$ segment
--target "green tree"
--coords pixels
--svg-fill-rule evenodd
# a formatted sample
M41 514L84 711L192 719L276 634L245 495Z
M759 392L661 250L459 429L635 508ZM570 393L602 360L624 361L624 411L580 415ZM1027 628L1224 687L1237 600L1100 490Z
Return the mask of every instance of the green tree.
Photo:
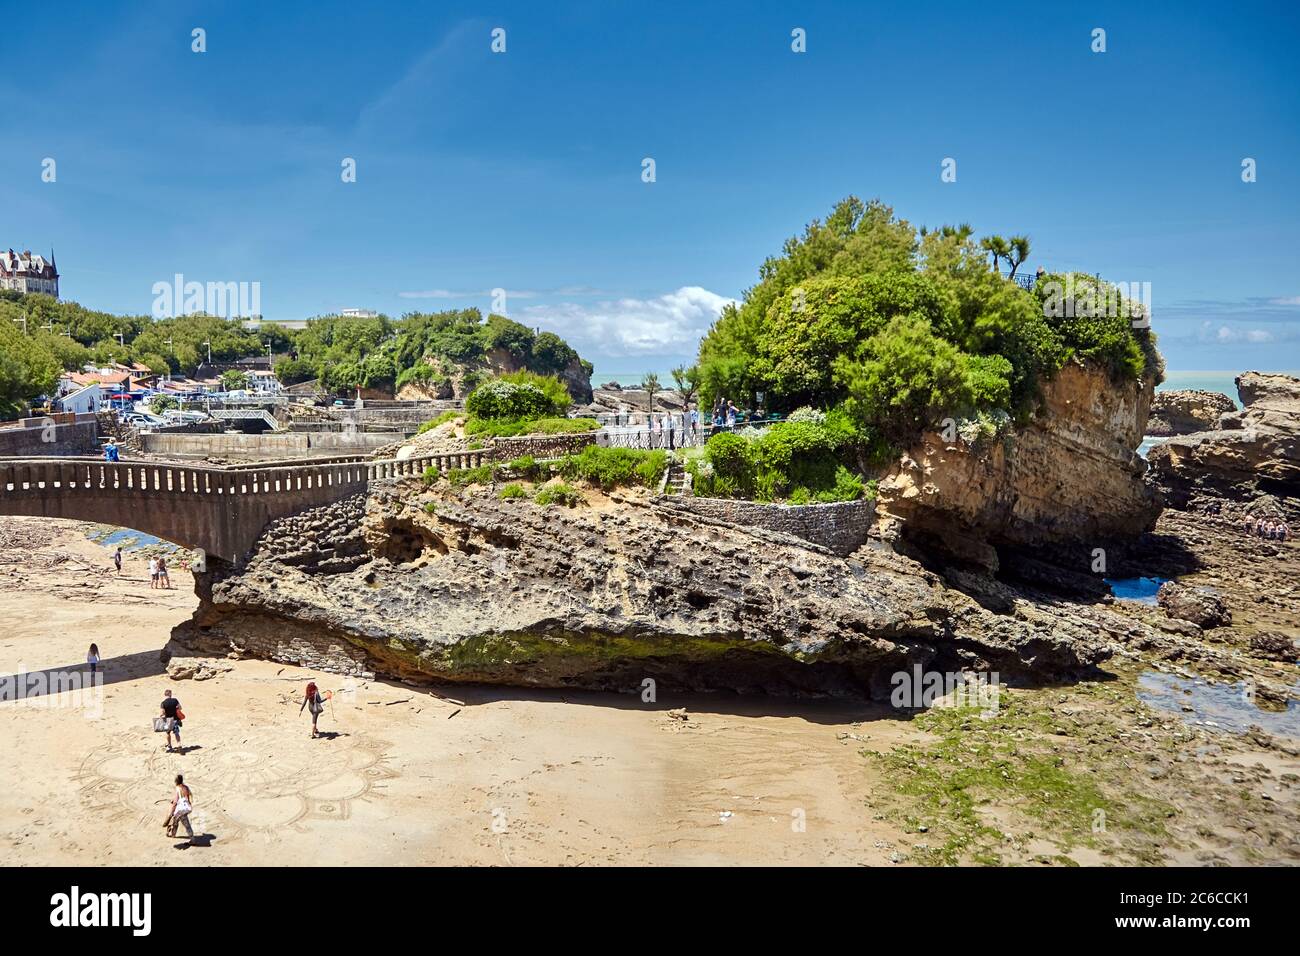
M930 322L917 316L905 316L894 319L885 330L867 340L860 361L843 358L836 363L836 375L848 393L844 408L863 428L876 432L889 441L902 445L944 417L957 418L976 408L977 388L986 401L1004 402L1010 395L1010 384L997 373L1010 366L1003 362L979 362L933 332Z
M699 388L700 380L700 373L697 365L688 366L680 365L670 370L675 384L685 403L689 405L693 400Z
M222 390L227 392L247 389L249 381L248 376L245 372L235 369L231 369L222 373L220 377L220 382Z
M653 413L653 405L654 395L662 389L660 383L657 373L650 372L643 375L641 382L641 388L648 393L648 410Z
M1014 280L1018 268L1030 255L1030 241L1028 237L1022 235L1011 237L1007 242L1007 256L1010 267L1009 279Z
M980 244L983 249L990 254L992 269L995 273L999 271L999 261L1003 258L1009 258L1011 254L1011 249L1006 239L999 235L993 235L983 238Z
M57 382L61 368L53 353L33 337L23 333L18 325L13 322L9 301L0 304L0 416L11 418L22 412L38 397L52 392Z

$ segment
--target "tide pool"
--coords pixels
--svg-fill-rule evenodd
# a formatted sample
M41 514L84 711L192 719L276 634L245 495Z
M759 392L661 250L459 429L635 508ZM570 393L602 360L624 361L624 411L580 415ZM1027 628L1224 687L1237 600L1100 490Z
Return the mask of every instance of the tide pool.
M1156 595L1161 585L1165 583L1170 579L1158 577L1131 577L1133 578L1115 579L1109 578L1103 579L1110 587L1114 597L1121 600L1129 600L1152 605L1157 604Z

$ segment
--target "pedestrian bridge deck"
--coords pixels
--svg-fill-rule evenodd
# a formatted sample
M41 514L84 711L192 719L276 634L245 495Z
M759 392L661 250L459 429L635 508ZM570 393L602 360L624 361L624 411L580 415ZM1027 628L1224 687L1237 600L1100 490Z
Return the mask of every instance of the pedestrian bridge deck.
M152 461L107 461L97 458L0 458L0 515L19 515L92 521L139 530L235 564L242 560L270 521L339 500L365 489L370 482L419 475L430 466L443 470L480 466L485 453L476 451L381 460L348 457L223 467Z

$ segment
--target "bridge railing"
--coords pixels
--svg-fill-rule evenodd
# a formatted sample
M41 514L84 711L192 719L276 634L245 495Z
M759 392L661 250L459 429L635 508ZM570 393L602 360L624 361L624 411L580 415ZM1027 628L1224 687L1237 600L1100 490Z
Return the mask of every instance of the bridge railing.
M109 462L98 458L45 458L0 460L0 496L17 494L40 495L56 490L65 492L114 490L153 494L200 495L271 494L365 486L369 481L419 475L430 466L445 470L481 466L484 452L469 452L416 456L407 459L373 460L354 458L264 466L217 467L142 461Z

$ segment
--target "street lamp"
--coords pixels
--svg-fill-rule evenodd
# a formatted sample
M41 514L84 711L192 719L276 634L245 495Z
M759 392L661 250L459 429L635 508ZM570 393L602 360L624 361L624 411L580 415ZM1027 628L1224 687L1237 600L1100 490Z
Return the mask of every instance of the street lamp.
M207 364L211 367L212 361L211 344L209 340L201 344L207 348Z

